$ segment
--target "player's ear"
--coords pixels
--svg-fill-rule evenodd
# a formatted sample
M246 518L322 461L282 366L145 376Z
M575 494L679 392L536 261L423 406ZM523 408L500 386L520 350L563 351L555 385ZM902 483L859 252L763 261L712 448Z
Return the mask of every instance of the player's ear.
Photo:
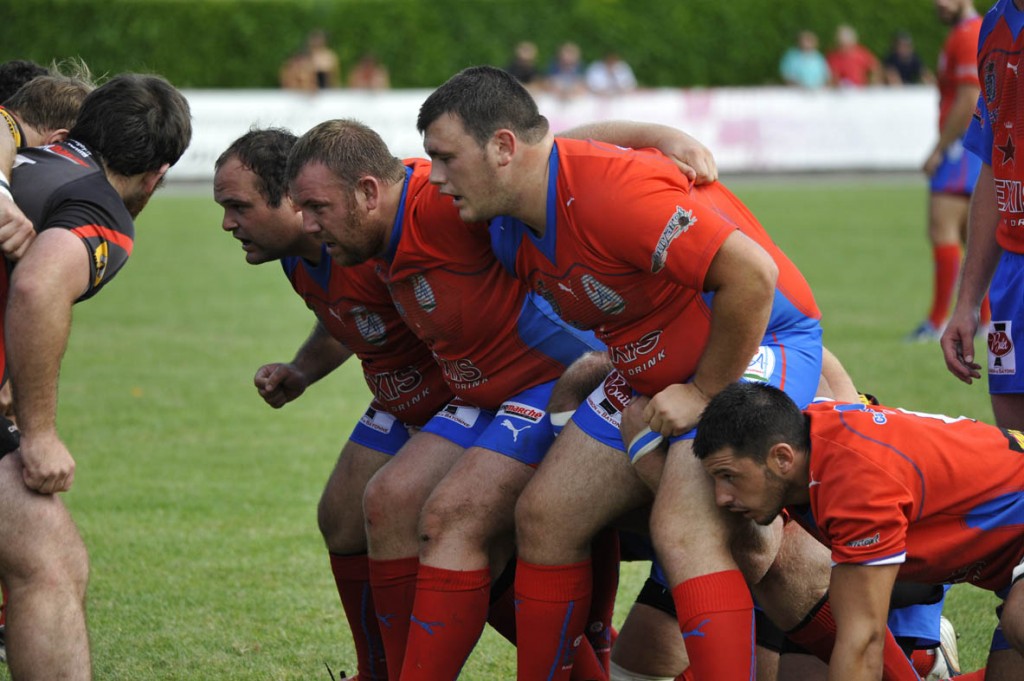
M377 178L370 176L362 176L356 183L355 193L362 198L362 201L368 211L376 209L380 201L381 189L380 182Z
M788 444L784 442L780 442L771 447L766 458L766 465L777 475L785 477L789 475L795 468L796 458L794 449Z
M69 135L69 130L61 128L56 130L51 131L44 136L43 146L65 141Z
M496 152L499 165L507 165L511 160L515 153L517 146L517 140L514 133L507 129L498 129L491 138L491 143Z
M151 195L159 187L163 180L166 173L170 167L170 163L164 163L159 169L145 173L143 179L143 187L147 195Z

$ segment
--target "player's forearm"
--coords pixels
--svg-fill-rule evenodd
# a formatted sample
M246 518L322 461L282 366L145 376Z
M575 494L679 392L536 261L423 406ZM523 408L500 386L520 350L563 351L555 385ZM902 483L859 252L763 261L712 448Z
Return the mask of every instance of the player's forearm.
M943 151L963 136L969 125L978 99L979 89L973 86L961 86L957 92L956 98L946 117L937 145L938 150Z
M694 376L698 388L709 398L742 377L763 339L771 314L778 274L778 267L758 244L736 231L726 240L713 262L706 279L714 293L711 315L711 327L707 343Z
M56 301L51 298L47 287L19 282L16 269L7 308L5 336L8 367L12 385L15 413L19 427L26 437L56 432L57 389L60 364L65 351L71 326L71 301Z
M311 385L330 373L350 357L352 353L329 333L322 323L318 321L309 336L300 348L292 362L303 374Z
M996 202L994 178L991 167L987 164L983 166L971 201L967 242L964 262L956 302L957 307L969 306L972 310L979 307L991 281L1002 251L996 240L996 233L1000 218Z

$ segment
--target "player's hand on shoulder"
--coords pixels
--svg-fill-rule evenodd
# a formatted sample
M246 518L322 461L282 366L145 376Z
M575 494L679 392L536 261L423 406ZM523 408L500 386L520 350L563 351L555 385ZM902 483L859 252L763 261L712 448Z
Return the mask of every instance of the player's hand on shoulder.
M259 368L254 378L254 383L261 397L272 407L276 409L299 397L309 385L308 379L294 364L286 363L271 363Z
M695 427L708 400L704 394L691 383L670 385L655 395L644 409L643 417L653 431L667 437L680 435Z
M674 137L665 144L661 151L674 161L681 171L696 185L709 184L717 181L718 177L717 165L714 156L710 150L695 138L680 131L676 131L679 135Z
M75 462L66 446L55 432L38 435L29 435L23 432L18 452L23 466L23 480L28 488L43 494L52 494L69 490L74 480Z
M947 368L956 378L968 384L981 377L981 366L975 360L975 334L978 328L978 319L976 313L954 311L940 339L940 343Z
M36 235L33 225L11 198L4 193L0 191L0 249L9 261L15 262L23 256Z

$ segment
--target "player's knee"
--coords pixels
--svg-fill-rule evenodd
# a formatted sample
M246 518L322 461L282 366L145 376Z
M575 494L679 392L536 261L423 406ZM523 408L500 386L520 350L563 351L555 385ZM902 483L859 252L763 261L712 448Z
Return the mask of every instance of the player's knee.
M396 524L410 512L407 486L403 485L398 476L390 475L388 469L384 468L366 484L362 500L362 510L367 534L380 531L385 531Z
M319 501L317 514L318 526L327 548L332 552L344 554L357 553L365 550L365 530L361 498L341 497L325 493Z

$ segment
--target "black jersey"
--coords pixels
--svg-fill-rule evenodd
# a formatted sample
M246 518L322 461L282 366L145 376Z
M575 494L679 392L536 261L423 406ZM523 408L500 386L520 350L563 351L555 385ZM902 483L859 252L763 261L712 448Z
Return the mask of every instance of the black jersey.
M88 290L78 299L83 300L96 294L124 265L132 251L134 236L133 220L122 199L109 182L93 153L81 143L70 141L41 147L21 149L17 157L11 180L12 193L18 206L32 222L37 232L53 228L67 229L79 237L89 252L91 273Z

